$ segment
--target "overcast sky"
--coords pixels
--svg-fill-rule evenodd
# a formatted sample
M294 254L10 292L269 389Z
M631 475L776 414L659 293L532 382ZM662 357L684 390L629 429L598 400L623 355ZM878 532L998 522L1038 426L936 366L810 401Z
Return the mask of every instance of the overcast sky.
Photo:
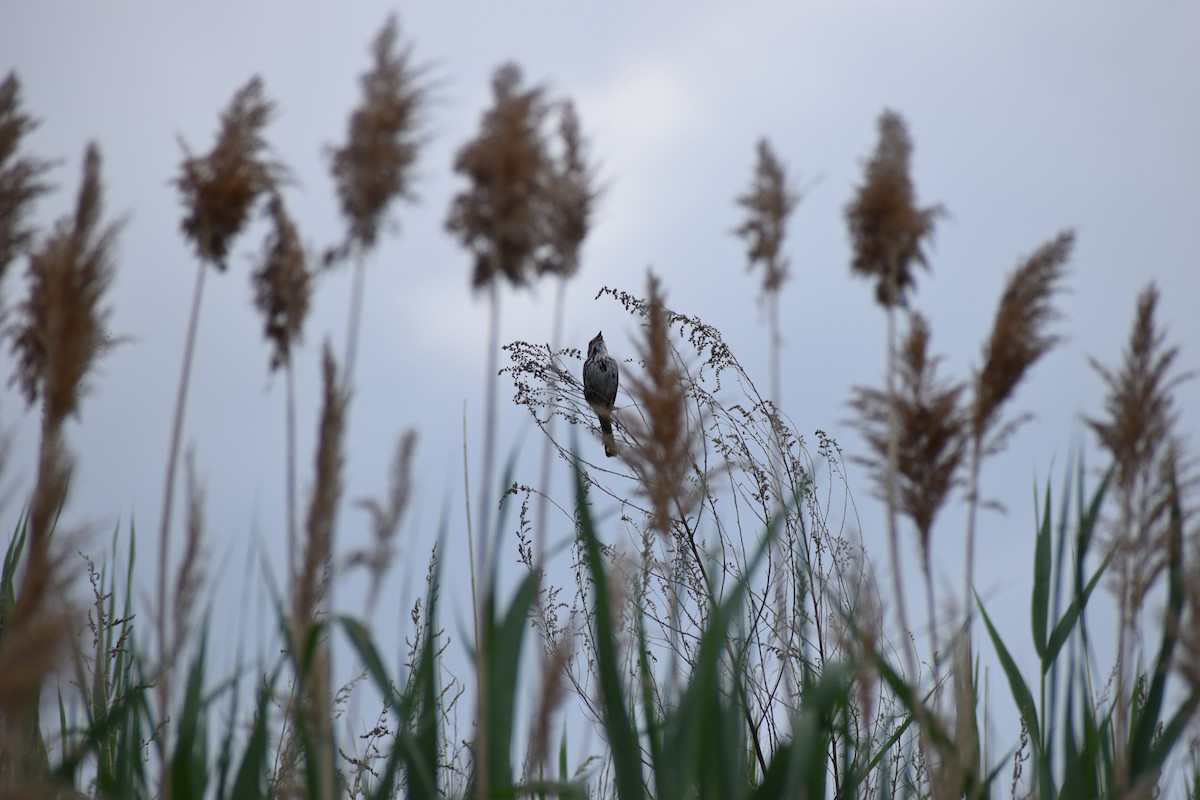
M36 218L48 223L73 204L84 145L99 142L109 215L126 215L113 294L113 332L129 340L105 358L68 439L79 458L66 521L91 526L100 552L115 524L137 523L141 565L153 565L163 468L195 261L179 230L182 207L170 183L180 166L180 139L201 153L211 147L219 114L236 89L257 73L280 110L266 137L297 178L286 195L307 242L327 247L343 232L328 172L327 147L342 141L373 36L393 10L435 88L416 183L419 203L394 210L395 229L372 258L348 443L347 499L382 493L395 436L409 425L419 430L417 490L389 600L406 609L415 596L442 509L449 508L452 535L461 536L463 406L477 473L488 306L469 291L470 257L442 230L449 200L463 186L450 169L454 151L476 131L494 68L509 60L576 104L605 188L579 274L568 288L565 342L581 348L601 328L618 359L632 355L631 320L609 299L592 299L603 285L642 293L648 266L662 277L671 307L716 325L765 386L765 324L734 228L742 221L734 200L749 184L757 139L767 136L807 193L788 230L792 277L782 290L784 408L803 433L827 430L853 455L859 443L845 425L850 387L882 381L884 320L870 286L851 278L843 211L876 140L876 118L885 107L903 114L915 143L914 178L920 201L946 205L929 274L920 274L913 305L927 315L948 376L965 377L976 362L1005 277L1021 258L1068 226L1078 232L1060 330L1068 340L1037 366L1015 406L1037 414L983 477L1009 513L984 519L977 580L993 603L1022 610L1003 623L1032 669L1026 624L1034 483L1061 479L1073 441L1085 440L1094 466L1101 460L1080 419L1102 412L1101 385L1086 359L1118 362L1139 290L1153 280L1162 289L1161 314L1188 370L1200 366L1200 269L1196 235L1200 173L1200 5L1193 2L856 2L466 3L74 2L6 2L0 10L0 69L19 73L26 107L42 119L28 143L38 154L62 160L52 176L61 191L40 201ZM248 276L263 233L258 227L236 243L228 272L208 280L186 432L207 490L213 566L236 565L224 579L234 595L252 539L282 553L283 383L271 377ZM318 405L320 343L328 337L342 352L349 280L340 273L322 280L298 359L300 450L307 477ZM37 421L10 387L0 399L0 421L16 435L7 480L15 493L2 511L11 530L34 473ZM502 339L548 340L553 286L504 294ZM519 452L523 482L535 483L539 434L503 385L500 453ZM939 576L959 586L961 515L953 511L934 533ZM1183 427L1198 446L1200 386L1193 380L1178 395ZM366 535L366 516L346 505L338 529L343 551ZM851 466L851 486L866 525L877 523L865 474ZM19 264L2 287L9 305L23 292ZM461 598L447 606L452 634L469 612ZM450 563L450 577L466 579L462 560ZM884 550L873 558L886 575Z

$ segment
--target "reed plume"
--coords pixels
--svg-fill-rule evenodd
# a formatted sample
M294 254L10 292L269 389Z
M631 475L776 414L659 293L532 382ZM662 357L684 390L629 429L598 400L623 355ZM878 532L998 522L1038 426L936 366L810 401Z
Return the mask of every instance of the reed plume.
M159 699L164 708L169 696L168 638L166 629L168 602L167 579L170 561L170 533L176 474L205 277L209 266L223 273L231 243L247 224L258 198L273 191L286 174L282 165L268 158L268 149L262 132L274 113L274 105L266 98L261 80L257 76L236 92L222 116L215 144L205 156L193 155L185 143L180 142L185 156L174 184L180 193L185 211L180 228L199 256L168 450L159 532L159 554L157 595L158 619L158 638L163 671L159 683Z
M912 143L903 120L897 113L885 109L878 121L879 138L875 151L865 167L864 180L845 210L853 251L851 265L852 274L875 280L876 299L887 310L887 396L895 397L895 309L907 305L907 293L915 286L914 265L929 267L926 245L933 238L936 220L946 212L941 205L922 207L917 204L910 173ZM896 474L898 470L899 419L893 412L888 423L887 469L884 474L884 494L897 614L902 630L909 630L900 563L897 524ZM911 647L906 649L909 671L916 674L916 659Z
M739 197L737 201L747 212L746 220L735 232L747 242L748 269L752 271L757 264L762 266L762 297L767 306L770 341L770 394L772 402L778 407L781 403L779 353L781 342L779 327L778 294L788 273L788 260L782 251L788 219L801 199L800 194L790 186L785 167L776 156L768 141L764 138L758 142L756 168L751 187L746 194Z
M493 105L483 116L478 136L458 150L453 169L468 179L471 187L454 198L445 226L474 257L472 285L478 289L504 279L517 286L525 285L537 269L536 254L543 241L544 226L542 216L549 158L542 129L549 107L543 86L523 88L520 68L510 63L497 68L492 81Z
M476 742L476 776L490 775L485 738L489 710L479 613L479 599L490 596L487 537L492 513L490 497L496 423L495 377L498 371L499 323L499 284L504 279L517 286L525 285L538 268L537 257L547 229L544 200L550 160L542 129L549 107L542 85L523 89L521 71L511 62L496 69L492 81L493 104L482 116L478 136L458 149L453 169L468 180L469 187L454 197L444 226L474 256L472 287L488 289L490 312L485 391L484 451L479 490L480 520L476 536L480 562L471 566L482 589L476 600L476 658L479 737ZM489 790L486 776L476 782L477 797L485 798Z
M917 265L930 268L925 244L933 237L937 219L946 213L941 205L919 207L910 175L912 143L902 116L887 109L878 120L879 139L874 153L866 165L864 179L845 211L850 233L853 253L851 265L853 274L876 281L876 300L888 309L907 304L907 295L915 286L913 268Z
M263 315L264 336L272 346L271 371L283 368L285 376L285 474L286 490L287 574L289 583L295 575L297 531L296 518L295 395L292 352L299 340L311 300L313 278L309 266L309 256L279 193L273 190L266 211L271 223L258 266L252 276L256 306Z
M301 241L294 222L288 213L281 195L272 193L266 210L272 227L265 242L259 264L252 276L256 306L264 317L263 330L264 336L273 347L270 365L271 371L290 365L292 349L300 339L304 322L310 307L312 284L308 255Z
M217 140L212 150L204 156L193 155L185 143L180 142L185 154L179 176L174 182L181 195L186 214L180 226L185 236L192 244L200 261L224 272L231 242L247 224L256 200L276 187L284 174L281 166L267 158L267 144L261 133L274 114L274 105L265 97L262 80L256 76L237 92L222 116Z
M371 521L372 547L351 555L348 562L350 566L365 565L370 575L370 582L367 595L367 607L374 608L383 578L394 557L394 541L411 496L414 469L412 464L417 442L417 432L411 429L406 431L398 438L393 456L388 493L382 501L375 498L360 499L357 505L369 514Z
M554 275L565 281L576 273L580 264L580 251L590 229L592 216L600 193L595 184L595 169L588 159L579 118L572 101L565 100L558 104L560 156L549 161L543 187L542 234L545 244L540 248L535 267L539 275Z
M88 373L112 343L108 330L111 311L104 301L115 271L114 254L120 223L102 224L101 157L94 143L86 149L81 185L73 215L59 220L28 260L28 295L19 305L14 323L7 331L17 363L16 380L30 405L40 401L42 409L41 435L36 484L28 515L26 565L14 604L4 623L0 671L8 688L18 687L2 708L9 748L1 748L19 759L19 767L10 764L4 769L22 771L36 764L27 748L35 746L36 721L42 677L59 659L71 634L67 622L73 612L72 603L62 600L67 580L62 571L62 554L54 552L51 541L58 515L65 503L73 464L63 438L63 427L68 416L77 416Z
M675 362L676 355L671 345L668 319L658 278L651 274L648 278L647 295L642 338L638 345L638 353L643 365L643 374L630 376L627 382L627 391L640 411L643 425L628 429L635 440L634 448L622 448L622 456L636 475L651 510L651 528L664 537L672 537L675 528L673 521L683 516L692 501L685 482L694 465L692 452L693 438L689 428L686 411L687 397L683 375Z
M895 474L898 509L910 519L917 533L926 585L929 621L933 635L936 662L937 640L931 566L931 537L935 520L954 487L960 483L959 468L965 451L967 423L960 401L966 385L941 381L936 375L939 359L928 356L929 326L920 314L909 313L909 330L898 358L898 391L893 394L870 388L856 387L850 405L859 414L856 423L874 457L856 459L867 466L882 497L889 489L889 445L893 422L896 426L896 449Z
M963 601L969 608L973 588L976 518L981 501L979 481L983 459L1002 450L1008 438L1029 417L1024 413L1004 423L1000 412L1033 365L1062 340L1047 328L1062 315L1052 302L1061 289L1075 237L1069 229L1038 249L1010 274L1000 301L990 335L983 348L983 366L974 376L969 414L968 512Z
M20 151L24 138L37 127L38 121L22 110L20 82L15 72L10 72L0 84L0 283L12 262L27 251L33 243L34 230L26 221L36 199L49 190L49 185L42 180L50 167L50 163L29 155L21 155ZM0 323L3 323L3 303L0 299Z
M336 514L343 487L343 438L348 398L330 347L326 343L322 360L323 394L314 469L314 488L309 502L301 567L292 587L291 651L297 668L300 693L298 714L303 715L309 748L305 755L315 767L317 796L325 800L333 800L336 789L332 724L331 663L327 637L317 635L315 630L325 612L322 607L328 592Z
M800 196L789 184L786 168L778 158L766 138L758 141L755 173L750 189L736 200L747 212L746 220L735 232L747 241L748 270L753 270L756 265L762 268L762 290L765 295L778 291L788 274L788 260L782 251L788 218L800 200Z
M360 77L361 101L350 117L345 144L332 150L332 171L347 231L343 243L326 254L326 263L331 264L350 255L355 256L343 377L349 387L354 371L362 313L366 254L375 248L389 208L397 199L413 200L412 177L421 142L421 120L427 105L428 94L420 79L420 72L412 63L412 46L401 43L397 16L389 16L372 43L373 66Z
M412 65L412 46L401 43L397 17L392 13L372 43L373 66L360 79L362 98L350 119L345 143L332 151L332 171L347 229L345 241L337 255L374 249L389 206L397 199L413 200L412 173L419 152L421 119L428 100L426 88L420 84L420 72Z
M342 440L345 421L345 412L348 398L338 381L338 370L328 343L324 349L322 364L323 386L322 407L318 431L318 445L314 465L314 484L307 514L303 556L297 581L293 588L293 620L301 633L315 620L326 591L337 508L343 487L342 476L344 461Z
M1116 712L1114 716L1115 741L1126 742L1129 723L1130 671L1127 661L1128 648L1137 640L1141 608L1165 566L1171 549L1172 507L1177 504L1181 473L1181 447L1174 431L1177 418L1173 393L1192 374L1176 370L1179 347L1166 344L1166 335L1155 318L1159 293L1152 283L1138 296L1136 314L1122 363L1115 372L1091 358L1091 363L1107 387L1104 417L1087 418L1087 423L1112 458L1111 479L1118 506L1118 517L1108 525L1108 542L1116 578L1108 583L1118 599L1117 688ZM1128 753L1117 747L1116 760L1117 785L1122 785L1128 774Z

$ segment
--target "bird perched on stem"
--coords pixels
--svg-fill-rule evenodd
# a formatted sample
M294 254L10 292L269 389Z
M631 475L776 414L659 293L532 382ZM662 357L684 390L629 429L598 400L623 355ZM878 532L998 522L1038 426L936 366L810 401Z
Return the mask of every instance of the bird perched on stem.
M613 457L617 452L612 430L612 413L618 389L619 376L617 363L613 357L608 354L602 332L590 341L588 348L588 355L583 368L583 382L585 399L593 411L597 414L601 428L606 456Z

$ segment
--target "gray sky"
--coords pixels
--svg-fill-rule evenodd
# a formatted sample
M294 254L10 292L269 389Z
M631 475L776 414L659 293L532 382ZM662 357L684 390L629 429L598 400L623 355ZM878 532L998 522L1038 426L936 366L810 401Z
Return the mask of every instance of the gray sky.
M784 408L803 433L826 429L853 455L859 444L844 425L850 387L882 380L884 320L868 285L851 279L843 211L876 139L875 120L885 107L902 113L915 142L914 179L921 202L945 204L930 274L920 274L913 305L928 316L947 374L964 378L977 359L1005 277L1021 258L1068 226L1079 234L1059 329L1070 338L1038 366L1014 408L1037 412L1005 453L985 468L985 489L1007 503L1008 516L989 515L981 532L978 582L994 603L1020 610L1003 624L1028 669L1034 664L1025 629L1032 542L1032 484L1060 478L1073 442L1084 436L1080 415L1101 413L1101 386L1086 358L1118 362L1139 290L1154 280L1163 292L1160 313L1187 369L1200 365L1200 275L1195 240L1200 131L1200 4L891 2L429 3L74 3L51 1L0 7L0 70L19 72L26 106L43 121L29 143L39 154L63 160L52 176L62 191L40 202L37 219L48 223L72 205L84 144L99 141L109 215L127 215L112 300L114 332L131 339L105 359L69 437L80 464L66 519L95 526L97 552L117 522L138 524L141 565L153 565L163 466L195 262L179 232L180 204L170 182L180 166L180 138L198 152L210 148L220 110L252 75L260 74L280 112L266 135L297 178L287 197L307 242L326 247L342 234L325 149L342 140L374 34L393 9L436 88L416 185L420 201L393 214L397 227L372 258L348 443L347 499L382 493L395 436L408 425L420 431L417 492L388 601L406 609L416 594L443 507L461 532L463 406L471 448L480 447L487 308L469 289L469 257L442 230L448 202L461 185L450 169L454 151L475 133L493 69L508 59L576 104L606 187L580 273L567 290L566 342L581 348L601 328L618 358L632 355L630 319L611 301L592 299L604 284L641 293L648 265L664 279L670 306L716 325L765 386L765 328L741 242L729 233L742 219L733 199L749 186L756 139L766 135L808 194L793 217L787 244L793 275L783 290ZM186 426L207 491L214 566L232 565L223 591L234 596L251 539L282 553L283 384L267 375L268 358L247 277L261 241L261 226L237 241L228 273L209 279ZM349 273L322 280L298 360L300 453L307 476L318 404L320 342L328 336L342 352ZM0 412L17 437L7 480L18 492L3 510L11 526L30 487L38 420L7 387ZM502 339L548 340L554 288L505 293ZM500 453L521 453L519 480L534 483L541 440L502 386ZM934 535L940 576L959 586L961 515L952 509ZM1193 446L1200 426L1200 385L1194 380L1176 398ZM345 504L339 530L342 551L366 536L366 516ZM851 467L852 488L866 527L878 524L865 475ZM883 578L888 570L878 531L863 532ZM470 613L462 598L447 607L450 632ZM17 303L21 282L11 275L3 286L7 303ZM467 578L461 559L449 562L450 578ZM1089 435L1090 464L1101 462Z

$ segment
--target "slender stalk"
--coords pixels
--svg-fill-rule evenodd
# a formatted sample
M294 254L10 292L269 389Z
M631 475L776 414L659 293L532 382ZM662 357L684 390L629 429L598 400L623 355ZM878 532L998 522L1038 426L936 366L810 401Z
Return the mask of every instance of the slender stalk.
M923 553L923 568L925 587L928 623L930 632L932 648L933 678L934 686L938 685L940 674L940 654L939 637L937 627L935 595L931 566L928 548L924 548ZM939 695L935 693L935 704Z
M343 386L348 391L351 387L361 328L361 322L363 299L365 284L365 253L362 248L357 248L354 264L348 324L343 380Z
M167 580L169 563L170 527L176 472L192 366L207 265L202 259L198 265L184 349L180 380L178 387L168 454L159 536L159 554L157 596L158 610L157 629L163 672L160 681L160 692L161 711L165 716L167 696L167 678L166 661L168 648L166 636Z
M495 379L498 368L499 317L500 311L497 281L491 281L488 286L490 310L488 344L484 392L485 406L484 448L479 495L480 525L476 534L480 559L480 566L485 597L488 591L487 572L489 560L488 555L489 544L488 540L491 518L490 491L493 474L494 449L496 430L496 392Z
M971 449L967 493L968 510L964 572L963 600L966 617L965 624L966 634L969 640L973 622L973 607L972 596L974 581L975 551L976 528L979 500L979 481L981 465L981 440L978 435L971 438Z
M906 660L912 679L916 679L916 661L911 642L904 588L900 554L895 483L899 459L899 427L898 410L895 403L895 312L892 306L887 307L887 372L886 379L889 402L888 464L885 479L887 526L898 620L901 627L901 634L909 644L905 648Z
M767 293L768 321L770 339L769 344L770 396L777 409L781 407L780 353L781 347L781 337L779 331L778 289Z
M290 356L284 365L286 382L285 413L286 463L285 467L286 493L287 553L287 573L290 587L295 578L296 572L296 548L297 544L296 509L295 397L294 372Z

